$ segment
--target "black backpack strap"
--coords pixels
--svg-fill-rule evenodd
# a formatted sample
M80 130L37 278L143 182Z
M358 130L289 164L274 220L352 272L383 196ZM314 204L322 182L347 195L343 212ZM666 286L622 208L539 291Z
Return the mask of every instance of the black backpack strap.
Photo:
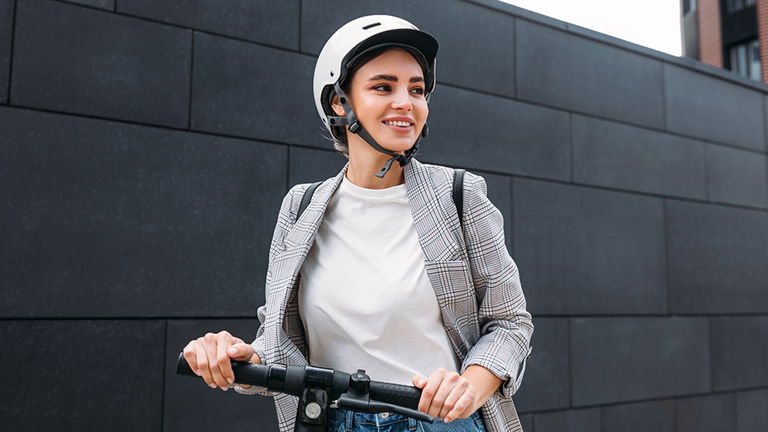
M304 211L311 201L312 197L314 193L317 188L322 182L317 182L310 185L305 191L301 200L299 209L297 214L296 221L300 218Z
M457 214L461 225L463 228L463 189L465 169L454 169L452 197L457 210Z

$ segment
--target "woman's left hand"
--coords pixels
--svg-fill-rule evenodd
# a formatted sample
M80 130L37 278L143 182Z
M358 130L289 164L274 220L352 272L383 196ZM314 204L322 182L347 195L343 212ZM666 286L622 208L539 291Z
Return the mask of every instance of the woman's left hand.
M428 379L420 374L413 377L413 385L423 390L417 409L434 417L441 417L447 423L457 418L466 418L472 415L477 409L481 407L499 386L502 381L482 366L471 365L463 375L441 368L434 371Z
M477 398L477 392L467 379L455 372L449 371L443 368L439 368L432 373L428 379L420 375L414 376L413 381L414 386L422 389L422 393L418 407L418 411L429 414L430 416L443 418L446 423L456 418L465 418L469 416L476 410Z

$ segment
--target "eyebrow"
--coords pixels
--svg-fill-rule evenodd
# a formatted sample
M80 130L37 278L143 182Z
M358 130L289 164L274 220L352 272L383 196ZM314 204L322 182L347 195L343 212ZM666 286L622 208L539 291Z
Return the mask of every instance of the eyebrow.
M379 74L369 78L368 82L369 81L376 81L383 80L397 82L398 80L397 76L383 74ZM410 82L424 82L424 78L422 77L411 77L409 81Z

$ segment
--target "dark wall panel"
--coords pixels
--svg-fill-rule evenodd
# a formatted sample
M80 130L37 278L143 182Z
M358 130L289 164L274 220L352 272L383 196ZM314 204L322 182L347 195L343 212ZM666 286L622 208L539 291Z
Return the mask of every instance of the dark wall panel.
M0 358L0 367L5 371L3 381L4 395L0 404L0 423L5 431L20 431L55 430L61 431L98 430L120 431L161 430L165 325L163 321L138 320L84 321L25 320L21 321L4 321L0 327L0 337L5 347Z
M535 331L531 341L533 351L527 363L525 374L521 388L515 396L515 404L519 411L526 412L568 408L570 404L570 382L569 333L568 320L563 318L535 318ZM522 279L525 280L525 274L521 274Z
M343 167L347 164L348 160L343 156L334 150L329 151L327 150L311 149L299 147L291 147L289 153L290 162L289 167L288 180L289 186L302 183L312 183L325 180L330 177L336 176ZM327 147L333 150L333 145L328 141Z
M118 2L117 7L118 12L151 18L157 20L262 43L298 50L299 26L299 0L283 0L278 2L267 0L178 0L172 1L133 0Z
M768 430L768 401L768 390L759 390L747 392L737 394L737 432L747 432Z
M734 394L722 394L720 395L696 397L676 400L676 422L678 431L716 432L731 431L737 430L736 419L736 398Z
M285 146L266 144L5 108L0 109L1 150L0 169L0 237L5 247L0 248L0 282L6 300L0 304L0 317L66 316L252 316L257 306L262 304L269 240L285 189L287 158Z
M533 419L534 415L532 414L525 414L519 416L523 430L527 432L534 432L533 426Z
M768 276L766 241L768 237L768 214L764 212L668 200L666 206L670 301L671 313L756 313L768 311L768 291L766 287Z
M666 128L671 131L744 147L764 151L765 147L764 141L762 103L760 94L735 84L690 70L671 65L664 64Z
M334 31L349 20L370 14L388 14L398 16L410 21L421 29L435 35L440 45L437 67L437 77L440 81L501 95L514 96L514 20L498 12L474 6L458 0L431 0L416 2L401 0L383 2L372 0L350 2L342 0L321 1L305 1L302 6L302 51L317 55Z
M707 320L702 318L623 318L571 318L572 402L574 406L637 400L711 391L708 333Z
M514 174L530 175L563 180L570 180L570 156L568 116L562 112L518 102L504 98L489 96L465 90L441 86L436 91L430 105L430 136L426 138L420 148L420 153L424 159L437 163Z
M192 129L292 143L298 143L326 148L328 134L316 112L312 97L312 76L314 68L314 59L304 55L196 32L192 106Z
M526 290L530 310L538 314L645 313L664 313L667 309L667 293L665 287L665 261L662 201L654 198L539 181L514 178L513 183L513 222L515 250L521 272L525 276Z
M658 128L663 126L661 62L603 44L524 20L516 20L517 82L518 96L522 99L546 104L561 108Z
M763 123L764 121L765 134L764 141L765 147L764 151L768 152L768 95L764 95L763 98L764 116Z
M246 319L242 320L168 320L167 345L165 367L165 390L163 431L168 432L201 432L215 430L255 430L272 431L277 430L277 421L272 397L239 395L231 388L225 392L219 389L210 389L202 379L176 375L175 372L178 356L189 341L204 336L207 332L217 333L224 330L250 344L255 337L259 324L258 319ZM238 301L234 297L230 301Z
M649 431L660 432L676 432L675 427L675 408L674 401L669 400L665 401L659 401L620 405L615 405L602 408L602 431L611 432L645 432Z
M760 317L733 317L711 318L710 325L712 352L713 386L714 390L728 390L761 386L768 386L768 316Z
M573 177L575 182L660 194L673 195L706 200L706 162L704 145L699 142L674 136L579 115L573 115L572 141L573 145Z
M7 103L8 97L8 84L10 68L11 54L11 45L13 24L14 0L0 0L0 103Z
M599 408L593 408L589 409L572 410L538 414L534 414L534 432L571 432L594 431L599 431L601 423L601 413Z
M708 145L707 154L707 187L710 201L768 208L768 178L766 174L766 165L768 160L764 154L750 152L714 145Z
M191 31L149 23L145 21L63 3L39 0L19 1L17 16L13 68L12 103L24 106L177 127L186 127L188 117Z
M99 8L112 11L115 7L115 0L62 0L71 3L80 4Z

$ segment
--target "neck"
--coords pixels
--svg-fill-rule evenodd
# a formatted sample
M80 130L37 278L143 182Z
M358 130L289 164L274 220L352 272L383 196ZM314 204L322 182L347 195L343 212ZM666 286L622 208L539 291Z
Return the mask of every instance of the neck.
M391 156L376 150L362 140L349 139L349 165L347 169L346 176L348 180L357 186L370 189L382 189L391 187L405 183L404 174L404 170L397 161L393 161L389 170L383 178L376 177L377 174Z

